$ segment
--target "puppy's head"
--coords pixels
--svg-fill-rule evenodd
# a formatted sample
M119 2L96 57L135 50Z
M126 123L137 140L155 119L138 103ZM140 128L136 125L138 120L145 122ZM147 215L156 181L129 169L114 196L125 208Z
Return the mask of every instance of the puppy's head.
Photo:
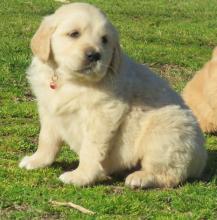
M76 79L82 79L92 81L99 81L109 72L118 72L118 69L120 61L120 51L118 35L115 29L102 12L95 7L84 3L75 3L67 5L61 7L53 14L44 18L39 28L33 37L31 44L32 53L44 62L48 62L50 59L54 59L60 69L70 76Z

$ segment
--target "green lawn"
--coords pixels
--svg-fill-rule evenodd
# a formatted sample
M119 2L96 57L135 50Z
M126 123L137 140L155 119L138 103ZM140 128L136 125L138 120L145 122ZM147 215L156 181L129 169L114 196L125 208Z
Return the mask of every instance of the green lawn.
M118 179L114 177L113 181L92 187L79 188L69 185L64 185L58 180L58 176L64 171L72 167L71 162L76 160L76 156L71 153L66 146L61 152L55 164L51 167L35 171L29 171L18 169L18 163L24 155L33 153L37 146L37 139L39 131L39 125L36 105L25 77L25 70L30 63L31 55L29 44L31 38L43 16L53 12L61 4L51 0L0 0L0 7L0 219L125 219L217 219L217 136L206 136L209 159L204 175L200 181L190 181L176 189L132 190L124 187L124 179ZM146 63L163 77L168 79L175 89L180 92L186 83L197 70L210 58L212 50L217 43L217 7L216 0L129 0L92 0L88 1L104 10L120 32L122 48L132 57L140 63ZM49 203L50 199L61 201L71 201L96 212L96 216L89 216L72 209L64 207L54 207Z

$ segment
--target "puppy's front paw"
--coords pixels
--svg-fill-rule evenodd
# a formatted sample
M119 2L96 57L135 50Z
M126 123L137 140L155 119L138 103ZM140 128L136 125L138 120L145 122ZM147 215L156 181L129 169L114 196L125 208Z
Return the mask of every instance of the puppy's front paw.
M86 186L91 184L92 182L85 174L78 171L79 170L73 170L75 171L66 172L62 174L59 178L63 183L68 184L72 184L78 186Z
M20 169L21 168L24 168L28 170L30 170L44 167L48 165L46 162L47 161L44 161L33 155L31 156L25 156L21 161L19 164Z

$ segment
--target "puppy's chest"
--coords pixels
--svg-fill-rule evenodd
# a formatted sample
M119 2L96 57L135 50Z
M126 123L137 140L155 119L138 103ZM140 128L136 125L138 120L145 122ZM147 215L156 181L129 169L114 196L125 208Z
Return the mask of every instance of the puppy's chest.
M50 87L48 86L44 86L40 92L40 93L36 94L36 95L40 105L41 103L53 117L64 117L67 115L76 115L82 110L86 108L86 106L90 104L92 102L89 102L90 98L89 99L87 95L91 93L85 88L74 85L70 85L66 84L66 85L59 86L55 89L48 88Z
M87 123L90 118L90 112L94 112L94 105L98 102L100 98L98 93L91 90L87 88L79 87L71 85L66 85L60 88L55 91L49 91L51 92L47 98L43 102L50 115L53 119L57 125L60 134L63 140L68 144L69 144L72 149L79 154L80 148L82 144L82 140L84 139L86 128Z
M82 145L82 140L84 139L86 127L86 123L88 118L87 115L87 111L85 107L81 107L81 108L71 111L65 111L64 109L64 114L56 114L55 117L56 122L58 127L59 133L64 141L69 145L72 150L79 154L80 149Z

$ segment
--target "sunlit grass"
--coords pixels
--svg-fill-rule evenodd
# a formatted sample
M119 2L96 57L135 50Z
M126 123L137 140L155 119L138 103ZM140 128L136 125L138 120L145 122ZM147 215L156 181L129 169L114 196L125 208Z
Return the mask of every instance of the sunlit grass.
M78 158L65 146L54 165L49 168L35 171L22 170L18 168L18 162L24 155L32 153L36 149L39 125L36 105L30 91L25 75L25 70L30 62L31 54L29 47L30 40L42 17L54 11L61 4L51 0L39 0L35 1L25 0L1 0L0 5L0 84L0 219L140 219L217 219L217 137L212 135L206 136L209 159L204 175L200 181L189 182L175 189L161 190L132 190L122 187L124 180L115 178L110 182L93 187L81 188L62 184L57 177L65 170L71 168L73 163ZM145 63L163 77L169 80L172 85L179 93L192 76L210 57L212 49L217 43L217 31L216 27L217 5L215 0L170 1L162 0L151 1L147 0L111 0L107 1L101 0L90 0L89 2L99 6L108 16L120 32L122 48L134 59L141 63ZM72 201L96 212L95 216L87 216L69 208L51 206L49 199L61 201Z

